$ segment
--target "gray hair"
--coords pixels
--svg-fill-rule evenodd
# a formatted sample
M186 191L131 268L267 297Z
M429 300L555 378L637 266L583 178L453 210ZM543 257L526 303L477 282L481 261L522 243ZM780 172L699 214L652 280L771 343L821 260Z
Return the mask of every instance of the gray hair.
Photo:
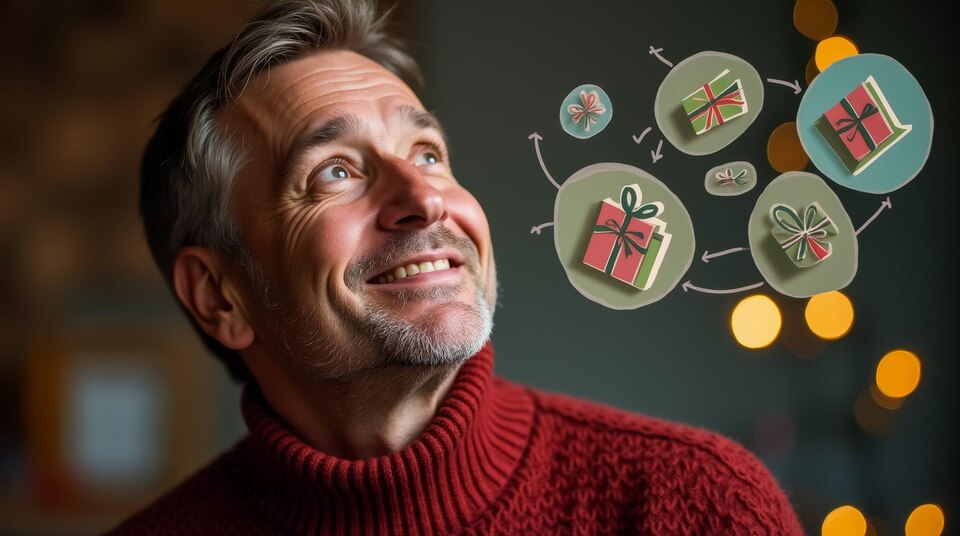
M185 246L199 246L221 251L235 259L241 259L245 250L241 231L231 213L231 194L234 178L248 158L230 143L215 117L218 110L239 96L250 79L272 67L320 50L350 50L376 61L416 89L422 84L420 72L412 57L405 52L400 42L385 32L388 13L379 14L373 0L285 0L273 3L244 27L231 44L215 53L160 116L156 131L148 143L141 164L140 208L147 238L153 258L170 284L175 254ZM208 349L223 361L235 379L248 380L251 376L239 356L203 331L187 314Z

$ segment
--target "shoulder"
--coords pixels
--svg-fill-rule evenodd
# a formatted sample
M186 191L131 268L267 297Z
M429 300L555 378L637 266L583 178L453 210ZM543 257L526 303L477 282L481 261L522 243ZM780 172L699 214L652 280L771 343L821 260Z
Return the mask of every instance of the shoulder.
M693 533L803 534L789 501L767 468L750 452L733 440L711 431L641 415L606 405L531 389L537 408L537 423L550 430L556 445L579 444L578 453L628 468L631 474L630 480L635 488L640 532L655 534L685 531L679 528L685 525Z
M109 536L179 534L235 534L237 526L246 529L258 526L258 520L252 516L251 510L243 506L244 502L238 490L237 479L239 459L243 441L231 450L221 455L181 483L107 533Z

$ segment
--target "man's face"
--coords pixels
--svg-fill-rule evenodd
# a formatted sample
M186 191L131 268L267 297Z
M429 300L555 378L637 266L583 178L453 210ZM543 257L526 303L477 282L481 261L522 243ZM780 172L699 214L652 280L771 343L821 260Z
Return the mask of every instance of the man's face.
M251 284L246 314L257 334L257 343L268 355L282 357L297 372L324 379L343 379L385 365L435 365L456 363L476 352L488 338L496 295L495 271L488 225L480 205L453 177L441 128L402 80L368 58L349 51L327 51L278 66L254 79L239 99L222 110L221 121L233 142L241 145L249 160L236 178L232 201L250 256L244 263Z

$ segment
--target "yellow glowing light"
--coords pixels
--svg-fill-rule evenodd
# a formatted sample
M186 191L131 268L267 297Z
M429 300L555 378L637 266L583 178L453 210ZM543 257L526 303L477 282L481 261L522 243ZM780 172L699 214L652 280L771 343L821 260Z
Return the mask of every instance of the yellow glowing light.
M945 522L945 517L943 511L938 505L932 504L925 504L915 508L908 518L905 525L905 536L940 536L944 528Z
M867 529L867 522L863 514L857 509L851 506L847 505L835 509L827 515L823 522L821 532L822 536L865 536Z
M851 56L857 55L859 51L857 47L852 41L845 37L841 36L833 36L820 41L817 46L815 56L816 65L820 72L822 72L835 62Z
M811 39L820 40L832 34L836 28L838 20L838 14L835 6L831 0L798 0L795 5L793 17L795 26L799 32Z
M782 325L781 314L776 304L768 297L764 295L754 295L743 299L735 307L731 316L731 327L737 341L746 348L756 349L768 346L775 340L779 333Z
M805 307L805 319L812 332L823 339L832 340L839 339L848 333L853 323L854 317L854 312L852 304L846 296L837 290L812 296Z
M800 141L795 122L787 122L775 128L768 139L767 154L770 165L780 173L803 170L809 164L809 158Z
M902 398L912 393L919 384L921 373L921 364L919 358L911 352L904 350L894 350L885 355L878 364L876 372L876 385L884 395L894 398Z

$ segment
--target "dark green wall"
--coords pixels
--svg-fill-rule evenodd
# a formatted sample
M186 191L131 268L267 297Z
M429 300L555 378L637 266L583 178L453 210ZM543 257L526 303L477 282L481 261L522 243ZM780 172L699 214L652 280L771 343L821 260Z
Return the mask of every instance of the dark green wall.
M955 328L957 298L952 256L956 193L957 136L946 121L956 116L955 98L948 91L953 63L941 48L953 41L932 9L919 3L839 1L840 32L851 36L863 51L891 55L912 71L925 90L937 120L932 153L922 174L890 197L894 205L860 236L860 270L846 291L858 315L852 333L838 341L822 344L813 359L799 359L780 341L762 351L749 351L735 344L728 326L730 312L740 297L684 293L679 286L661 302L633 311L611 311L588 300L571 287L557 259L550 230L531 236L531 226L552 220L555 189L542 175L529 134L540 132L545 162L558 182L593 162L621 162L646 169L671 187L691 212L696 232L697 257L686 276L703 287L730 288L762 280L748 254L736 254L705 264L698 260L700 253L745 245L748 214L763 187L777 175L766 160L766 140L775 127L794 118L801 97L786 88L767 84L762 114L740 139L716 154L692 158L664 143L665 158L653 166L648 153L659 136L653 115L653 99L668 68L647 54L648 45L660 46L674 63L702 50L724 51L751 61L763 78L802 79L816 43L797 33L792 22L793 1L750 0L734 3L748 14L741 24L722 25L732 4L719 2L456 2L433 0L420 3L416 50L426 71L425 104L439 115L449 133L455 174L484 205L493 234L502 288L494 335L498 373L525 383L719 431L753 448L755 422L765 414L782 410L796 423L797 441L787 458L764 460L791 495L808 531L815 532L830 509L847 503L859 507L881 531L897 534L911 509L924 502L943 504L949 526L957 517L957 485L947 477L956 467L957 367L947 333ZM920 387L897 413L891 434L878 438L861 430L853 418L853 401L873 379L875 364L886 351L901 346L917 352L925 368ZM602 86L616 107L612 123L596 137L579 141L563 133L557 120L559 103L571 89L585 82ZM755 163L761 183L750 193L733 199L707 195L702 182L708 168L735 159ZM830 182L857 226L875 212L884 196L855 192ZM781 304L786 332L804 339L803 300L785 298L766 286L760 289ZM655 127L640 146L630 138L648 126Z

